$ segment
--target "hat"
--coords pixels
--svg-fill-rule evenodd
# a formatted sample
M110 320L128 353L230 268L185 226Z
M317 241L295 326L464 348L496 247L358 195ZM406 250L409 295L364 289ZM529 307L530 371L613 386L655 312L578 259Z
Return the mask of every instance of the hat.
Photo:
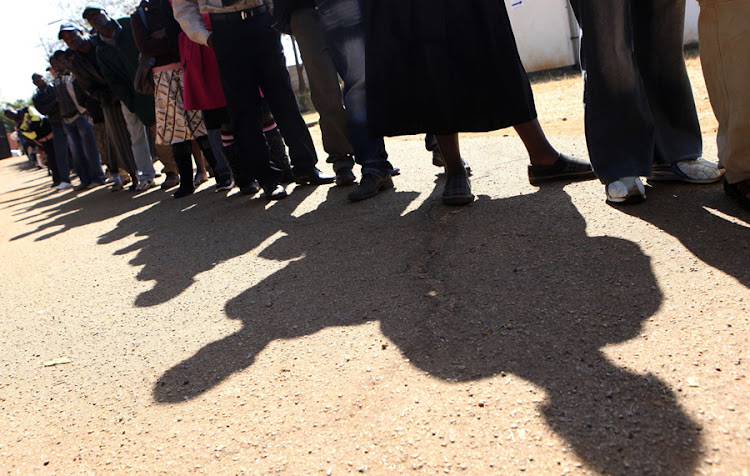
M86 16L87 12L92 11L105 11L106 13L106 10L102 5L94 3L92 3L86 5L82 13L83 18L86 19Z
M62 39L62 33L66 31L83 31L79 27L74 24L69 22L65 22L60 25L59 33L58 35L58 39Z

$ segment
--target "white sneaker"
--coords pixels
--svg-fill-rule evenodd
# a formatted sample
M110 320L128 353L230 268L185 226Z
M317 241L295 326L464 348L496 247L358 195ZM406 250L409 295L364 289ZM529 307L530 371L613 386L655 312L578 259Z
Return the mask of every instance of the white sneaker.
M623 177L605 186L606 202L613 203L625 204L643 202L646 198L645 187L639 177Z
M141 180L136 187L136 191L144 191L149 189L155 186L155 184L153 180Z
M68 189L73 187L71 183L67 182L62 182L55 188L60 191L63 190Z
M661 181L680 181L697 184L703 184L714 183L723 177L724 171L719 168L718 164L702 158L676 162L672 164L658 165L654 165L652 175L648 180Z

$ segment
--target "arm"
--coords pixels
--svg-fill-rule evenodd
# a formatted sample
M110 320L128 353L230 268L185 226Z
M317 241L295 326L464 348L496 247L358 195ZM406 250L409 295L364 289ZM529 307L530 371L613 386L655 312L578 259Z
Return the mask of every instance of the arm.
M203 45L208 46L208 39L211 34L206 27L201 16L198 0L174 0L173 9L175 18L180 24L183 30L190 39L195 42Z
M35 108L44 115L48 115L54 113L56 108L58 108L58 102L52 85L46 91L37 93L33 97L33 103Z
M139 51L144 55L153 57L170 53L169 47L169 43L166 37L158 39L153 37L150 30L143 22L139 10L136 10L131 16L131 28L136 45Z

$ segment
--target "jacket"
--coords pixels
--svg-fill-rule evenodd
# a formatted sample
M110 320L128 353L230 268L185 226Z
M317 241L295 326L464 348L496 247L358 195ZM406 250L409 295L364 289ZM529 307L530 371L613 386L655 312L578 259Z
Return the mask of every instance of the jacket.
M102 105L111 105L117 102L110 88L100 70L97 62L96 53L96 46L88 53L84 53L80 51L74 51L74 55L71 63L71 71L76 79L76 83L81 87L90 98L86 103L84 107L89 108L88 104L91 100L95 100Z
M130 17L132 30L135 42L141 54L155 58L155 66L162 66L180 62L178 42L179 35L182 31L179 24L174 18L171 7L168 0L149 0L147 6L139 8ZM162 29L166 30L166 37L159 39L152 38L152 33ZM144 24L141 13L142 8L147 24Z
M62 127L62 122L57 97L55 91L54 86L48 84L45 89L38 89L33 96L32 99L34 106L41 114L46 115L49 120L52 127L56 129Z
M96 52L97 62L101 72L115 96L148 127L155 123L155 108L153 95L143 95L136 92L133 85L138 64L139 53L134 40L130 24L130 18L122 18L117 20L113 20L116 24L117 31L114 38L114 46L108 43L99 36L92 38L96 43Z
M176 19L180 24L183 30L190 39L195 42L207 46L207 42L210 32L206 27L201 17L201 13L226 13L245 10L257 7L262 5L266 5L273 11L274 2L271 0L239 0L234 4L230 6L222 6L222 0L173 0L174 15Z
M51 139L52 131L52 127L48 119L40 114L31 107L25 107L17 111L21 117L21 121L17 125L18 131L26 139L32 142L39 143Z

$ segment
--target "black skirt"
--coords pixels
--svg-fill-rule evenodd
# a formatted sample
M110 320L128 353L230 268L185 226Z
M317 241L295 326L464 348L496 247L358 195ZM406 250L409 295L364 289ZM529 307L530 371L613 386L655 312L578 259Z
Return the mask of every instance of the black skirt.
M531 87L517 51L515 39L503 0L371 0L366 2L367 36L367 102L369 127L375 136L390 136L422 133L449 134L460 132L483 132L505 128L535 119L536 114Z

